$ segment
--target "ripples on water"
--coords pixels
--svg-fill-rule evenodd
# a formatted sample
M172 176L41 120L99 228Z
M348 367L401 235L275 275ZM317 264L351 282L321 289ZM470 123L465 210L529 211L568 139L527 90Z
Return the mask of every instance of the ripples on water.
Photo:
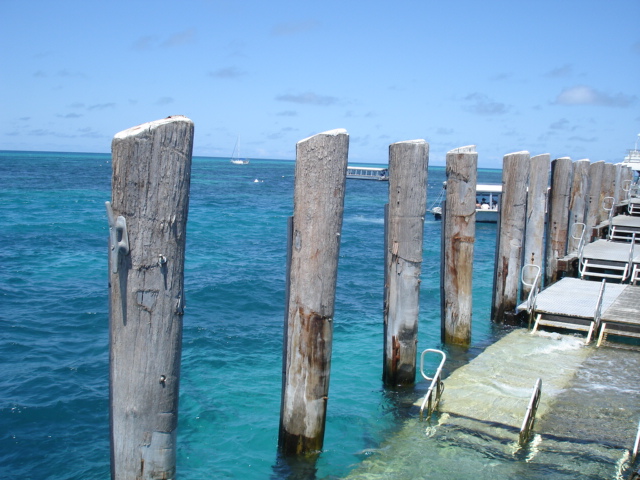
M0 360L4 367L0 382L0 470L3 478L109 478L108 377L107 221L103 202L110 199L111 166L108 155L1 152L0 157L0 294L3 306ZM193 164L186 261L186 301L180 406L178 469L181 479L282 477L282 470L274 469L279 415L287 217L292 213L294 162L256 161L240 167L221 160L195 158ZM340 476L371 452L397 425L414 393L406 398L381 388L383 257L383 208L387 193L387 183L348 181L338 280L330 395L325 448L316 466L318 478ZM425 257L421 290L420 349L439 347L439 223L428 216L425 225ZM494 335L488 322L495 226L478 226L474 283L474 348L459 355L463 362ZM439 192L444 170L431 168L429 200ZM499 173L489 172L483 181L500 181Z

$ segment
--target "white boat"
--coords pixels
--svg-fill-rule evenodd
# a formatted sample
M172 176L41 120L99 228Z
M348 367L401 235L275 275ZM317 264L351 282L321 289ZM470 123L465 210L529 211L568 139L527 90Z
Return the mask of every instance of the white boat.
M476 223L497 223L499 218L500 196L502 192L502 184L478 184L476 187Z
M502 192L502 185L498 184L476 184L476 223L497 223L499 216L500 196ZM440 221L442 214L442 203L446 198L446 182L443 182L443 188L437 199L428 211L432 212L435 219Z
M638 148L638 139L640 139L640 135L639 133L635 144L635 148L628 150L628 154L624 157L623 166L627 166L631 168L636 172L640 172L640 151Z
M388 181L389 178L388 173L388 168L370 167L348 166L347 169L347 178L358 179L371 180L384 181Z
M249 164L249 159L242 159L240 158L239 147L239 137L237 137L236 143L233 151L231 157L230 161L232 164L241 165Z

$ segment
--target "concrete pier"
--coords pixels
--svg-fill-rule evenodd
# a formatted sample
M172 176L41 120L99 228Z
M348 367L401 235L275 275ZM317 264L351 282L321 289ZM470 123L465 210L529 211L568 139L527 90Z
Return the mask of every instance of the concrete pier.
M445 381L445 389L437 415L429 422L421 422L416 418L409 419L400 431L367 457L347 478L351 479L466 478L482 479L509 478L529 479L622 478L629 473L628 459L636 434L640 396L640 377L625 375L625 371L640 369L640 353L626 350L585 347L582 336L542 333L532 335L522 328L510 333L488 348L471 362L452 373ZM518 434L536 378L542 378L542 394L531 441L522 448L517 445Z

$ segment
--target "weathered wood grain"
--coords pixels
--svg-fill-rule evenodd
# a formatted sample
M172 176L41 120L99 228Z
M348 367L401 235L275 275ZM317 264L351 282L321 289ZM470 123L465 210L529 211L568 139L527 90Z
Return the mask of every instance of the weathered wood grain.
M543 154L531 157L527 196L526 218L525 231L523 264L528 264L538 266L542 275L547 202L547 194L549 185L550 165L550 154ZM523 270L522 275L523 282L521 290L521 299L526 299L531 289L527 284L531 285L535 279L535 269L528 268Z
M389 201L385 218L385 290L383 310L384 322L384 338L383 381L386 386L409 385L415 382L420 283L423 244L424 216L426 212L427 176L429 145L424 139L394 143L389 148Z
M551 179L548 215L545 273L544 277L546 286L558 280L558 259L563 258L567 252L569 215L569 206L573 168L573 163L569 157L562 157L551 161Z
M603 166L603 173L601 190L600 201L601 208L599 209L598 224L608 220L609 212L604 208L612 208L615 202L616 182L616 166L613 164L605 162ZM604 199L609 198L608 201Z
M446 156L446 169L447 187L442 229L441 308L441 336L444 343L463 345L469 345L471 341L473 264L476 222L476 192L478 155L473 145L449 151Z
M289 267L287 316L282 401L279 440L280 451L286 455L303 454L321 450L323 444L330 374L334 308L338 261L343 215L349 136L345 130L339 129L322 133L300 141L297 145L294 196L294 209Z
M578 228L573 226L577 223L585 223L589 194L589 174L590 162L587 158L574 162L573 169L573 175L569 205L569 214L568 237L567 253L577 252L579 239L573 238L578 236L580 232Z
M526 201L530 156L528 152L524 151L504 155L503 163L502 191L500 213L500 220L497 236L496 258L491 318L494 322L501 323L505 322L512 323L518 299L526 213Z
M175 478L176 460L176 442L184 296L184 260L194 126L189 118L178 116L144 124L116 134L112 143L112 206L114 215L126 218L130 249L130 253L109 268L110 316L110 392L112 476L113 480Z
M586 230L587 234L586 241L591 242L593 227L599 224L602 207L602 200L603 196L602 189L602 183L604 171L604 161L597 161L589 165L589 183L587 211L585 217Z

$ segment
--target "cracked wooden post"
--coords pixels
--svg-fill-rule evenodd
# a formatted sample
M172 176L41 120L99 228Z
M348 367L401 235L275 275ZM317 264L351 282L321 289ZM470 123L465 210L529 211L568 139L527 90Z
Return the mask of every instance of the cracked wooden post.
M548 212L548 221L545 270L545 286L556 282L558 278L558 259L562 258L567 254L568 234L568 222L570 193L573 167L573 163L569 157L563 157L551 161L551 185Z
M547 199L549 183L550 159L550 154L535 155L530 160L530 169L528 185L523 264L529 264L538 266L542 276ZM523 271L523 282L521 290L521 299L525 300L529 295L530 289L526 284L531 285L535 279L535 269L528 268Z
M450 150L446 156L446 198L443 211L442 227L441 310L441 337L443 343L463 345L469 345L471 341L472 297L472 281L476 218L477 153L474 145Z
M111 475L113 480L146 479L174 479L176 472L176 442L184 296L184 261L194 127L192 121L181 115L140 125L116 134L112 143L112 202L107 207L111 221L109 282L110 312L110 377ZM129 252L122 244L128 236ZM126 220L126 236L123 226Z
M497 323L512 323L514 319L520 281L526 212L526 199L530 157L529 152L524 151L504 155L503 162L502 191L499 223L498 228L491 317Z
M587 208L585 217L586 233L585 241L588 243L592 240L594 228L599 224L600 212L602 209L602 201L603 197L602 190L602 183L604 171L604 166L605 162L601 160L590 164L588 172L589 179L588 200Z
M383 381L386 386L409 385L415 383L420 281L423 245L424 217L426 212L427 176L429 145L424 139L394 143L389 148L389 203L386 207L385 222L385 289L383 310L384 322L384 336Z
M330 373L334 308L338 261L343 214L349 137L345 130L337 129L312 136L297 143L294 196L294 211L291 231L288 272L287 310L283 351L283 379L279 436L279 448L283 455L305 454L320 451L323 445Z
M624 193L626 174L625 170L629 167L624 167L620 164L615 164L615 180L614 197L616 205L619 205L621 201L625 199Z
M574 162L573 167L572 182L569 205L568 243L567 248L567 253L573 253L578 251L579 240L573 236L579 237L581 232L578 228L573 226L577 223L585 223L585 218L587 209L589 186L589 174L590 162L587 158Z
M601 208L599 211L598 224L608 221L609 211L605 210L603 207L611 208L615 204L616 182L617 181L616 174L616 165L605 162L603 170L602 190L601 199ZM608 200L604 201L606 197L613 197Z

